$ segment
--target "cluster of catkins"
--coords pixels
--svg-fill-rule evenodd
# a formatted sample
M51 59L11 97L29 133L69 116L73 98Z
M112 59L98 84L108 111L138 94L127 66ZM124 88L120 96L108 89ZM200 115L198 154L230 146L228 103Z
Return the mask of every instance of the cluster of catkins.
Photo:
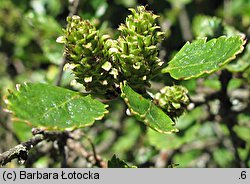
M109 35L102 35L89 21L81 19L80 17L75 15L67 18L68 25L64 31L64 36L58 38L58 42L65 44L65 55L72 67L77 81L85 86L86 90L90 91L95 94L101 94L107 97L110 94L117 94L118 96L117 90L121 82L126 80L129 86L130 86L139 93L146 93L145 87L149 85L149 80L157 74L163 62L158 57L159 52L158 45L163 39L164 33L160 31L160 27L155 23L158 16L149 11L146 10L144 6L140 6L136 9L129 9L133 13L127 17L124 24L121 24L118 29L120 36L115 40L111 39ZM163 94L160 95L156 94L155 101L157 103L163 108L169 103L165 103L165 106L162 103ZM179 109L175 103L169 104L176 109ZM167 108L167 112L173 112Z
M125 23L119 26L120 35L117 40L113 40L107 35L102 35L88 20L83 20L78 16L67 17L68 26L64 31L64 36L57 40L60 42L65 44L65 52L66 58L73 66L73 71L78 82L83 84L86 88L86 90L91 90L92 93L98 93L105 94L112 91L121 82L125 80L127 81L129 85L139 92L145 91L145 86L149 86L149 80L154 76L161 65L163 64L158 57L158 49L157 45L163 38L163 32L160 32L160 28L156 23L156 19L158 16L147 10L142 6L138 6L137 11L134 9L130 9L132 14L127 17Z

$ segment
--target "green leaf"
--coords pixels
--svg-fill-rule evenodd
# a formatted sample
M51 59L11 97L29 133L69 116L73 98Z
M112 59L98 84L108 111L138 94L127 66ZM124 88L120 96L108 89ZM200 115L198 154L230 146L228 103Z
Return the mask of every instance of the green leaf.
M233 156L232 152L224 148L218 148L220 149L215 149L212 154L213 156L214 161L220 166L218 167L230 167L230 163L234 160L234 156Z
M217 37L221 36L223 34L224 28L222 22L222 21L220 18L207 16L203 15L198 15L200 16L196 16L193 21L192 27L194 34L195 37L209 37L207 38Z
M113 158L112 156L111 160L108 161L108 168L136 168L136 166L129 166L125 161L121 160L117 157L115 156L117 155L113 155Z
M32 133L32 127L31 127L24 123L16 121L15 123L14 121L12 125L14 133L15 133L21 142L26 141L32 137L33 136Z
M122 92L121 97L122 97L129 108L131 114L135 116L137 120L141 121L148 126L158 132L163 133L171 133L179 131L174 127L175 124L168 115L167 115L158 107L151 101L148 99L146 99L139 94L135 92L132 88L128 86L126 82L124 82L121 86L121 90Z
M28 12L25 16L26 21L29 22L26 29L29 30L27 31L33 30L34 34L33 37L37 39L38 38L39 38L41 43L40 43L42 51L44 52L44 56L47 57L50 62L56 64L56 65L60 65L63 59L63 45L59 44L58 45L55 41L58 36L62 34L62 29L60 24L54 20L54 18L50 16L41 14L37 14L33 12Z
M15 118L13 120L24 122L34 127L43 127L47 129L59 129L59 130L79 128L92 125L95 120L99 120L103 118L104 114L109 112L105 109L107 106L96 100L92 99L90 95L84 96L79 93L63 88L46 84L36 83L29 83L22 85L17 85L17 91L10 93L7 97L6 101L8 110L12 112Z
M206 38L200 39L195 41L191 43L187 42L182 48L174 57L169 63L168 66L162 69L162 73L169 73L174 78L179 80L183 79L185 80L202 76L204 74L209 74L218 70L223 66L236 57L236 55L242 52L244 48L243 46L245 42L240 36L236 36L228 37L222 36L218 38L210 40L206 43Z
M233 127L234 132L243 140L247 142L250 142L250 131L249 127L241 126L236 125L236 126Z
M245 37L245 35L231 26L222 21L223 20L217 17L213 17L204 15L199 15L195 17L193 22L192 27L195 37L208 37L208 39L221 36L224 35L228 37L233 36L240 36Z

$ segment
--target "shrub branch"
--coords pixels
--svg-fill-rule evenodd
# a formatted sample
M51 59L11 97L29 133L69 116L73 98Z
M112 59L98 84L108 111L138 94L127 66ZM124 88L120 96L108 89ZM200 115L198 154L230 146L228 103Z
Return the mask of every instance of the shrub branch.
M12 160L17 158L21 163L27 160L28 156L29 150L35 146L39 143L45 140L52 141L54 141L58 139L58 138L65 139L69 138L69 132L63 131L64 132L48 131L44 131L39 129L35 129L31 132L35 135L27 141L21 143L12 148L5 152L1 154L0 155L0 165L3 166L12 161Z

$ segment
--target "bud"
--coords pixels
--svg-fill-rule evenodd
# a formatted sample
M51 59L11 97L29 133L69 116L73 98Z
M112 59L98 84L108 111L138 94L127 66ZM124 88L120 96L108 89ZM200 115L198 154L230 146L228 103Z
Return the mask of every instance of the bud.
M161 92L156 93L154 96L154 102L164 110L171 118L175 118L181 116L184 111L187 107L189 103L189 98L187 95L188 91L185 87L176 85L174 86L166 86L159 91Z

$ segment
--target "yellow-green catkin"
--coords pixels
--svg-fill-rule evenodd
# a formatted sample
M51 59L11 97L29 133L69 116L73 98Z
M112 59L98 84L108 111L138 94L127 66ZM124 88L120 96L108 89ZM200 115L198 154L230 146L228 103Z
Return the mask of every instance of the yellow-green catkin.
M66 58L72 66L76 79L80 83L84 85L87 91L91 91L93 93L104 94L108 92L113 91L117 83L118 71L114 66L113 60L109 55L109 49L113 50L112 49L113 41L108 35L101 35L100 33L89 21L81 19L79 16L74 15L74 16L66 18L68 23L67 27L64 31L64 36L58 38L58 42L65 44L65 54Z
M120 67L123 78L126 79L129 85L136 90L143 91L148 84L149 86L149 81L156 73L159 68L163 63L158 57L158 44L162 41L164 33L160 31L160 27L157 25L156 20L158 16L149 11L146 10L144 6L140 6L136 9L129 9L133 13L127 17L125 23L120 25L118 29L121 34L118 40L118 49L116 54Z
M159 91L159 92L154 95L154 102L164 110L171 118L175 118L181 116L184 111L187 107L189 103L189 99L188 94L187 96L188 91L185 87L176 85L174 86L166 86Z

